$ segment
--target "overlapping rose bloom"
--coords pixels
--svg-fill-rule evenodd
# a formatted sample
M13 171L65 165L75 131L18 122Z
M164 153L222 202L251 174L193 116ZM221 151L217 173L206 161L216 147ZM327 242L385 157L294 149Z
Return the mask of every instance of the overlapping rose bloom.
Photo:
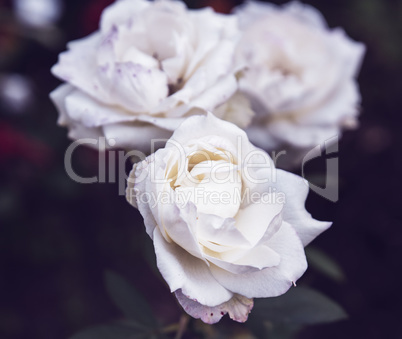
M187 313L208 323L217 323L226 312L234 321L245 322L253 306L253 298L273 297L283 294L297 281L307 268L304 247L319 234L329 227L331 223L314 220L304 207L308 189L307 183L296 175L274 168L272 161L267 154L250 143L245 132L233 124L219 119L210 114L206 116L189 117L175 132L164 148L160 149L140 163L135 164L128 180L127 200L142 213L147 233L153 240L159 269L170 288Z
M283 6L253 1L249 2L235 11L239 18L240 26L244 33L237 50L237 57L249 67L240 82L241 90L251 98L256 115L251 127L247 131L251 141L267 150L279 150L283 148L310 149L340 133L343 128L351 128L357 126L357 118L360 102L360 96L356 78L365 50L364 45L349 39L341 28L329 29L323 17L316 9L298 2L289 3Z
M227 119L244 128L250 121L252 113L245 98L238 94L233 97L238 87L236 77L237 67L233 61L235 47L239 36L236 16L216 14L210 7L199 10L188 10L182 2L166 0L152 2L143 0L120 0L105 9L102 16L99 30L88 37L69 43L67 51L61 54L58 62L52 69L53 74L66 82L50 94L60 113L59 124L69 127L69 136L73 139L103 136L116 141L116 147L149 151L152 138L169 138L178 125L187 117L196 114L205 114L206 110L210 110L223 119Z

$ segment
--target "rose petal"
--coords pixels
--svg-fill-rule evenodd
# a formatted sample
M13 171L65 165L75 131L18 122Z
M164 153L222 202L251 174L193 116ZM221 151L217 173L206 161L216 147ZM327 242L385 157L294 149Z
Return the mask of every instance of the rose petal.
M246 238L250 242L252 246L255 246L260 240L266 232L271 223L278 214L280 214L283 208L283 204L274 202L274 201L265 203L261 200L254 203L250 203L246 208L240 209L235 217L236 223L236 227Z
M150 154L153 145L152 140L168 140L172 133L173 132L168 131L150 124L138 122L128 122L126 123L109 124L103 126L103 131L105 136L108 140L112 139L116 141L114 147L122 148L128 151L138 150L146 154Z
M307 267L303 246L297 234L291 226L284 222L279 229L266 245L280 255L280 262L278 266L263 269L263 270L240 275L231 273L215 266L211 266L211 271L216 280L226 288L231 291L245 296L249 298L260 297L272 297L280 295L286 292L297 279L303 274Z
M69 116L69 113L66 107L66 99L68 96L76 91L74 87L68 84L63 84L50 93L50 97L54 103L59 113L58 124L67 127L69 130L68 137L74 140L85 138L99 139L103 135L101 129L96 127L86 127L75 121ZM96 145L90 144L85 144L89 146L96 148Z
M133 120L136 116L131 116L126 112L116 107L105 105L94 99L80 90L75 89L66 97L65 102L66 107L69 117L78 123L82 123L85 127L98 127L104 124L108 124Z
M68 44L68 50L60 54L59 57L58 63L53 66L51 70L52 74L80 89L86 93L95 97L102 102L109 103L108 98L102 90L96 77L97 71L97 64L94 62L97 57L97 48L101 41L101 36L99 32L96 32L86 37L72 42Z
M149 174L148 171L149 162L151 161L152 157L145 160L134 165L131 171L127 180L126 197L128 202L139 210L144 219L144 223L147 234L152 238L153 238L154 229L158 226L151 210L151 205L144 201L141 196L140 196L142 192L146 192L147 188L148 181L146 179Z
M185 311L191 316L197 319L201 319L204 323L213 324L219 322L222 317L227 313L229 313L230 318L238 322L245 322L247 319L250 312L253 307L253 300L236 294L228 301L220 305L213 307L205 306L184 296L181 290L177 290L175 294L179 302Z
M292 225L292 226L296 231L304 246L306 246L316 237L331 226L332 222L324 222L313 219L305 208L305 202L309 189L307 181L296 175L282 170L277 170L277 178L276 182L272 184L279 192L284 192L286 196L286 202L282 214L283 220Z
M140 13L144 10L150 6L150 2L146 1L138 0L119 0L104 9L102 13L101 18L100 25L101 31L106 32L110 31L114 26L126 23L131 19L133 21L138 18Z
M185 296L204 305L212 307L219 305L231 299L233 294L217 282L212 275L207 265L202 261L194 257L176 245L165 241L157 227L154 232L154 243L158 267L165 280L166 280L172 292L181 289Z

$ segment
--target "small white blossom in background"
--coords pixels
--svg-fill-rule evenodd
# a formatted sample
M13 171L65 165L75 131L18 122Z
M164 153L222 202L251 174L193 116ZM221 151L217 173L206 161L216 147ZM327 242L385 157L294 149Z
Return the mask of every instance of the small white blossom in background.
M247 99L236 93L238 86L236 76L238 69L234 62L234 52L240 33L235 15L216 14L211 8L188 10L183 2L166 0L152 2L143 0L119 0L104 10L98 31L87 37L68 44L68 51L61 54L58 62L52 69L53 74L66 82L50 94L60 113L59 124L69 127L69 137L76 139L90 135L116 139L116 147L149 151L152 138L168 138L186 117L197 114L206 114L206 110L213 111L221 118L233 121L246 128L252 115Z
M233 320L245 322L253 306L253 298L273 297L285 293L301 276L308 266L303 248L332 224L328 222L321 222L313 219L304 206L308 191L308 185L303 179L291 173L273 168L273 163L267 154L250 143L245 132L233 124L210 115L189 117L175 132L164 148L160 149L140 163L135 164L128 180L127 199L143 215L146 231L153 241L159 270L185 311L192 316L208 323L217 323L227 312Z
M27 78L19 74L0 74L0 104L4 106L5 110L8 110L14 113L23 114L28 112L34 100L33 91L33 87L31 81Z
M342 129L356 127L358 123L357 118L359 111L360 95L356 79L365 50L364 45L351 40L341 28L329 29L321 14L312 7L295 1L282 6L254 1L250 1L236 9L243 35L237 50L237 56L248 68L240 82L241 89L251 100L256 116L251 126L247 131L251 141L267 150L280 150L285 147L303 150L309 149L340 133Z
M32 26L38 28L45 28L54 24L60 19L62 13L63 5L61 0L14 0L14 9L17 17L19 21L27 25Z

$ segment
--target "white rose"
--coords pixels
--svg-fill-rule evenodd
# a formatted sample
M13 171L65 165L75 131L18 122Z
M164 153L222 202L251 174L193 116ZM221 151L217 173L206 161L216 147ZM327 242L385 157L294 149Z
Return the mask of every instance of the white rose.
M154 138L169 138L177 126L188 116L195 114L206 114L206 110L213 110L225 103L237 91L236 68L233 61L235 47L240 34L235 16L216 14L210 7L199 10L188 10L182 2L165 0L152 2L143 0L120 0L104 10L98 31L87 37L68 44L68 50L60 55L58 63L51 69L54 75L67 82L50 94L60 113L59 124L69 127L71 139L93 136L103 136L116 139L116 147L148 151L150 147L150 140ZM222 118L232 119L245 126L250 121L250 117L238 118L221 108L217 113Z
M341 129L356 126L360 100L360 96L356 78L365 50L364 45L353 41L347 37L342 29L329 29L322 15L312 7L295 1L281 7L272 4L249 1L246 5L239 7L236 11L243 34L237 50L237 57L249 67L240 82L241 90L251 98L256 116L252 125L247 131L252 142L268 150L272 150L286 145L302 149L311 148L340 133Z
M143 217L147 233L153 239L159 270L187 313L208 323L218 322L227 312L233 320L245 322L253 305L252 298L272 297L284 294L306 269L307 265L303 247L331 225L331 223L314 220L304 206L309 187L303 179L293 174L272 168L272 161L267 154L250 143L245 132L231 123L220 120L211 114L207 116L196 116L188 118L175 132L164 148L159 150L133 167L128 180L127 200L139 210Z

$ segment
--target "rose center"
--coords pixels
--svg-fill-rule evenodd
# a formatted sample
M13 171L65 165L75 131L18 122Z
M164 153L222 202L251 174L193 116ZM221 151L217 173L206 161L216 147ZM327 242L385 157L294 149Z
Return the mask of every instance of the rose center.
M172 186L176 194L180 195L181 201L193 202L197 207L198 212L202 213L218 215L224 218L234 217L237 213L240 206L242 182L240 173L237 165L233 163L229 154L221 151L217 152L212 152L203 150L193 153L187 157L187 166L184 173L178 175Z

